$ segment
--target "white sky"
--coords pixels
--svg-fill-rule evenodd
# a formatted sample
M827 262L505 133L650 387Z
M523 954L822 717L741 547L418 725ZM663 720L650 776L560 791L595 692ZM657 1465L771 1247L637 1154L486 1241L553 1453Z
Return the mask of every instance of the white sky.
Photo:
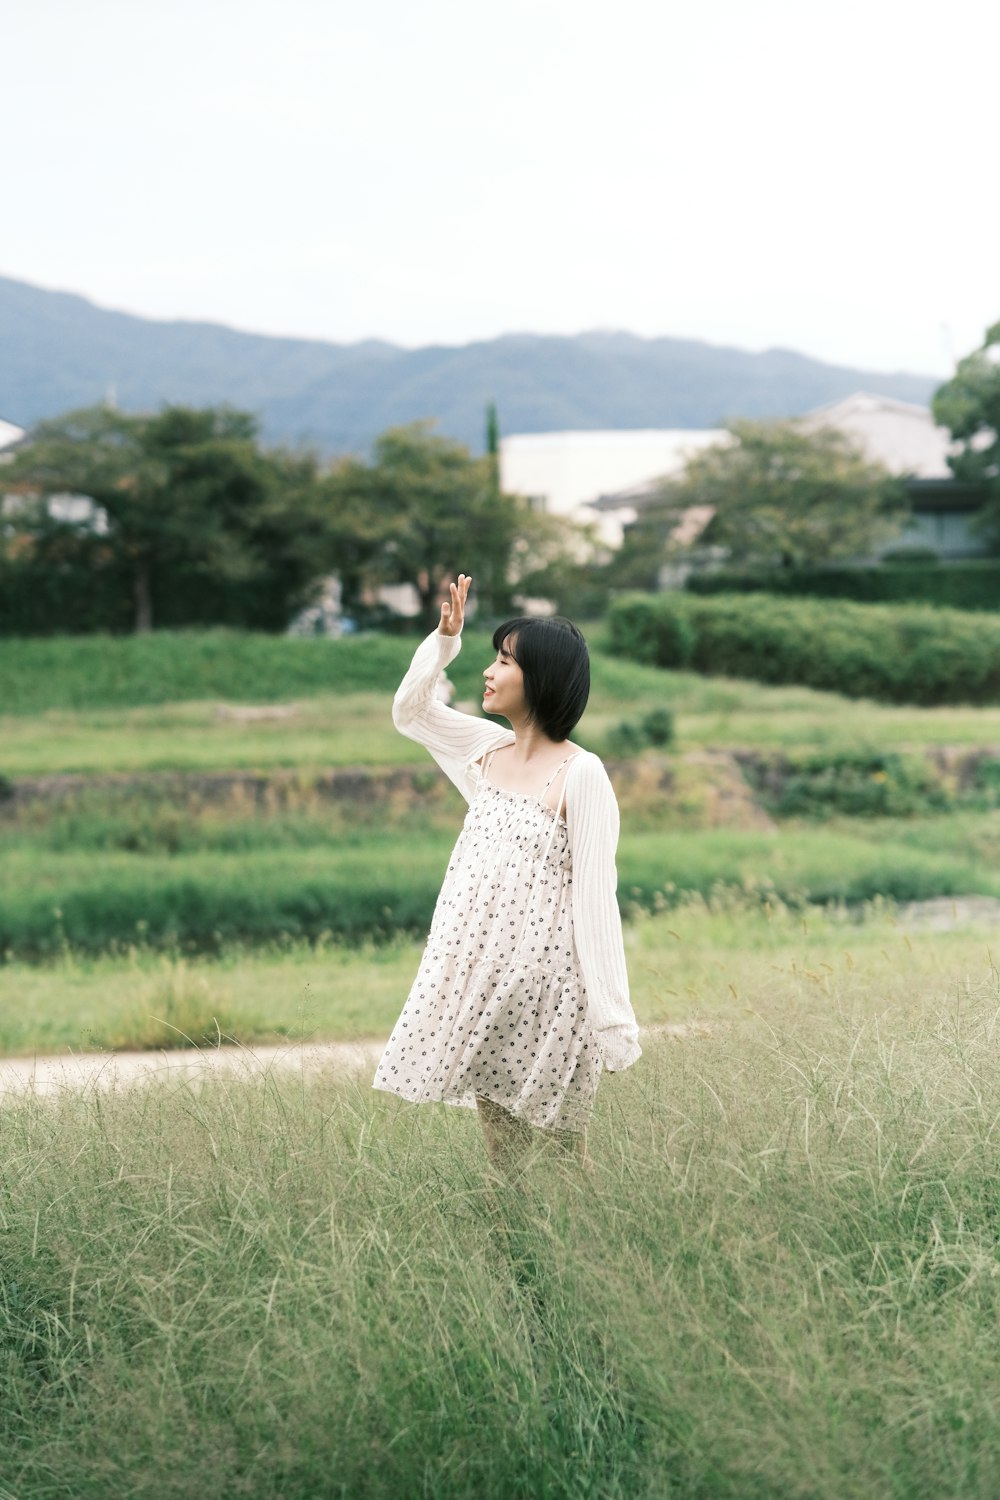
M511 331L572 332L601 327L761 348L778 345L859 367L946 373L1000 315L1000 222L996 143L1000 6L978 0L498 0L22 0L0 16L0 273L149 316L210 319L253 330L348 341L376 335L404 344L458 343Z

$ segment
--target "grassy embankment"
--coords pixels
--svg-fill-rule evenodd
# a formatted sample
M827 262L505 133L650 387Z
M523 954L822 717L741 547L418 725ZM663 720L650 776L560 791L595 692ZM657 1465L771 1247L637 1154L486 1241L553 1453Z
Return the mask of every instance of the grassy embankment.
M2 827L0 938L9 960L0 982L11 998L0 1048L167 1041L182 1014L197 1032L207 1016L238 1036L381 1034L393 1019L415 951L404 939L424 932L462 806L419 749L392 731L386 705L413 643L390 639L296 642L218 634L115 641L8 642L0 662L4 706L0 771L13 779L59 771L79 774L79 784L59 798L32 801ZM902 710L855 703L808 691L712 681L609 659L597 651L594 696L580 738L603 752L613 749L615 728L667 703L677 715L678 756L651 757L623 793L621 889L626 915L741 894L752 905L768 898L794 905L977 893L999 895L1000 821L988 786L969 805L957 796L944 812L929 805L905 819L843 817L765 825L747 794L739 805L715 806L711 764L700 753L730 744L791 753L806 748L841 754L866 743L914 748L941 740L986 746L1000 742L1000 711ZM360 764L416 768L415 789L372 804L331 801L315 784L324 767ZM218 772L235 767L285 773L261 793L171 783L171 771ZM460 700L473 700L489 642L473 636L452 672ZM240 723L219 715L219 702L293 702L293 718ZM161 770L167 779L118 784L116 774ZM640 1012L651 1020L661 1013L662 1001L639 992ZM360 959L329 946L341 939L368 945ZM304 983L319 985L324 1001L302 1003ZM26 961L55 963L36 984ZM152 701L176 693L196 693L197 701ZM387 976L385 1005L375 997L378 975ZM675 966L668 938L659 967ZM15 997L32 993L27 1013Z

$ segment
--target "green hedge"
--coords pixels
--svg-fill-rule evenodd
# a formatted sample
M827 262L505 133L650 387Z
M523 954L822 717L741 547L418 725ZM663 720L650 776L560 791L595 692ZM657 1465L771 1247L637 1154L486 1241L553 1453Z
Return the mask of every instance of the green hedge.
M105 558L97 546L82 550L75 562L16 563L0 557L0 637L50 637L59 635L128 634L134 629L133 583L128 570L118 562ZM214 626L268 632L283 632L295 607L291 582L280 579L235 582L216 579L191 569L172 568L169 572L154 570L151 582L154 619L157 629L183 629Z
M777 570L725 570L690 577L686 588L696 594L763 592L782 595L848 599L863 603L895 603L918 602L969 610L1000 610L1000 559L952 563L911 562L871 567L834 566Z
M614 603L608 616L611 651L652 665L755 680L775 684L800 684L856 697L929 706L949 704L990 704L1000 702L1000 618L924 606L889 606L744 595L697 596L673 593L626 596Z

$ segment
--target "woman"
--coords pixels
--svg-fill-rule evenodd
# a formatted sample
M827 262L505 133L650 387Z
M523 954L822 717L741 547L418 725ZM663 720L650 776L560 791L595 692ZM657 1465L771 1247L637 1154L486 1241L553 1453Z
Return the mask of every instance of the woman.
M374 1085L415 1102L436 1100L477 1106L491 1161L509 1172L538 1129L582 1145L602 1068L619 1072L640 1057L637 1027L629 999L616 887L615 855L620 820L612 787L599 758L568 741L589 696L589 658L581 632L566 620L521 618L500 627L493 638L496 659L484 670L483 708L510 722L510 730L446 707L435 695L439 677L458 653L470 578L462 574L442 605L439 629L420 645L393 703L396 728L428 749L471 805L451 859L416 980L377 1069Z

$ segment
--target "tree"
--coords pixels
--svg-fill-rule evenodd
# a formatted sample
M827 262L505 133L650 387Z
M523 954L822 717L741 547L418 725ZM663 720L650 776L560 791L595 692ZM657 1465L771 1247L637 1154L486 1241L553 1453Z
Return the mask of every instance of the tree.
M881 466L867 460L841 432L827 428L809 430L795 422L734 422L729 426L730 440L701 450L689 460L681 478L666 481L643 516L628 553L636 567L658 550L659 561L670 555L672 531L691 507L709 507L710 517L698 543L725 547L734 562L797 566L867 555L883 540L893 535L907 511L903 485Z
M338 518L343 556L348 536L353 539L353 571L347 595L362 582L411 582L419 595L422 621L430 628L437 617L442 587L461 570L472 574L488 614L504 610L510 602L509 566L522 515L517 500L493 490L488 459L473 458L464 446L433 432L426 422L388 430L376 440L371 465L351 460L330 476L330 490Z
M959 447L949 458L949 464L956 479L982 488L987 496L979 524L1000 543L1000 325L999 321L987 330L983 345L958 363L953 377L938 389L931 403L935 421L949 429Z
M496 403L492 401L487 405L486 418L486 453L488 461L489 480L495 492L499 493L501 487L500 472L500 442L499 421Z
M134 415L96 406L40 423L4 474L5 487L36 498L16 516L16 526L34 561L71 554L74 537L81 553L94 554L95 534L106 559L129 575L135 631L147 631L168 600L176 606L177 593L187 596L187 623L224 619L216 594L234 586L259 594L262 616L279 625L329 562L329 542L318 491L315 461L311 457L261 452L254 417L234 410L167 407L154 415ZM88 519L68 522L51 500L66 493L89 498L95 508Z

